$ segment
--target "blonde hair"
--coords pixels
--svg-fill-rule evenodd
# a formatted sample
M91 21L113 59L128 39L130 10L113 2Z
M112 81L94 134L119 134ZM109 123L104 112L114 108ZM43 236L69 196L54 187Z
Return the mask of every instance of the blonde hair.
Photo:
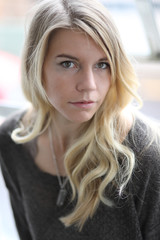
M111 85L103 103L92 119L84 125L81 137L69 148L65 155L65 164L66 170L73 192L73 199L77 196L77 203L72 213L60 219L67 226L74 224L81 230L88 217L92 217L101 201L110 206L114 203L112 202L107 194L112 188L112 186L116 186L120 195L127 184L132 174L135 163L134 153L122 143L121 138L124 134L127 128L122 115L123 110L130 104L133 98L138 98L136 93L138 85L134 70L123 49L118 32L108 12L100 3L95 0L44 0L37 7L29 29L28 35L25 44L22 62L22 85L25 96L32 105L32 111L26 117L28 123L15 129L12 133L13 140L18 143L24 143L31 140L40 134L43 130L47 128L51 120L51 112L54 111L47 98L42 82L42 72L44 60L50 39L56 29L80 29L89 35L97 44L101 46L107 57L110 65L111 79ZM120 156L122 160L120 164L119 160Z

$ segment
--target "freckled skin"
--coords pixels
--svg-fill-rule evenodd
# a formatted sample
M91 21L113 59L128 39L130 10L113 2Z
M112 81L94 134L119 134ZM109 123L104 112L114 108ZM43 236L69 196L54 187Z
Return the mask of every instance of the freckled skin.
M77 30L75 31L64 29L60 29L52 37L44 63L43 70L43 80L45 89L50 102L56 111L56 117L65 124L65 122L77 123L80 124L91 119L92 117L101 105L110 87L110 71L106 56L102 49L88 36L84 33Z

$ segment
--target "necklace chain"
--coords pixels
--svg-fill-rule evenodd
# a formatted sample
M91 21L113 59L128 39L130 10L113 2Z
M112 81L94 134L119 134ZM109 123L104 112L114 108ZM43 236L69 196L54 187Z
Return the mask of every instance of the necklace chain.
M59 171L57 162L53 146L53 141L51 125L48 129L49 139L50 147L52 158L53 159L56 170L58 180L60 188L60 189L64 189L67 183L68 179L67 176L64 180L63 182L62 179L61 179Z

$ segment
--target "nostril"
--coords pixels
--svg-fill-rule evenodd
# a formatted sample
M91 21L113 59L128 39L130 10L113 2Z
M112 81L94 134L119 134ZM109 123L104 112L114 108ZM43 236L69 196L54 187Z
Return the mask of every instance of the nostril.
M78 80L77 83L77 90L82 91L88 91L95 90L96 88L96 80L94 75L92 71L91 70L87 70L89 71L84 72L80 75Z

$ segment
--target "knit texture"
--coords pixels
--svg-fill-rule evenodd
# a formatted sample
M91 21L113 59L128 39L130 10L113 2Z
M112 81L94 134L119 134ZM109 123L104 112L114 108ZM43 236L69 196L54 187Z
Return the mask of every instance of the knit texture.
M157 145L153 142L147 149L146 146L150 138L147 134L147 129L143 121L137 118L134 128L130 131L124 143L128 145L134 151L136 158L136 165L131 179L127 187L127 195L120 198L116 195L113 200L115 202L115 206L111 208L101 203L94 216L86 222L81 232L78 231L76 227L72 226L67 228L60 222L59 217L64 216L72 211L74 207L74 203L69 202L71 191L69 184L67 186L68 196L63 207L57 207L56 203L59 187L57 177L40 170L34 161L33 154L27 144L16 144L11 140L10 135L12 131L18 123L22 113L18 113L10 118L1 125L0 130L0 163L5 182L9 192L12 207L18 232L21 240L103 240L160 240L160 156Z

